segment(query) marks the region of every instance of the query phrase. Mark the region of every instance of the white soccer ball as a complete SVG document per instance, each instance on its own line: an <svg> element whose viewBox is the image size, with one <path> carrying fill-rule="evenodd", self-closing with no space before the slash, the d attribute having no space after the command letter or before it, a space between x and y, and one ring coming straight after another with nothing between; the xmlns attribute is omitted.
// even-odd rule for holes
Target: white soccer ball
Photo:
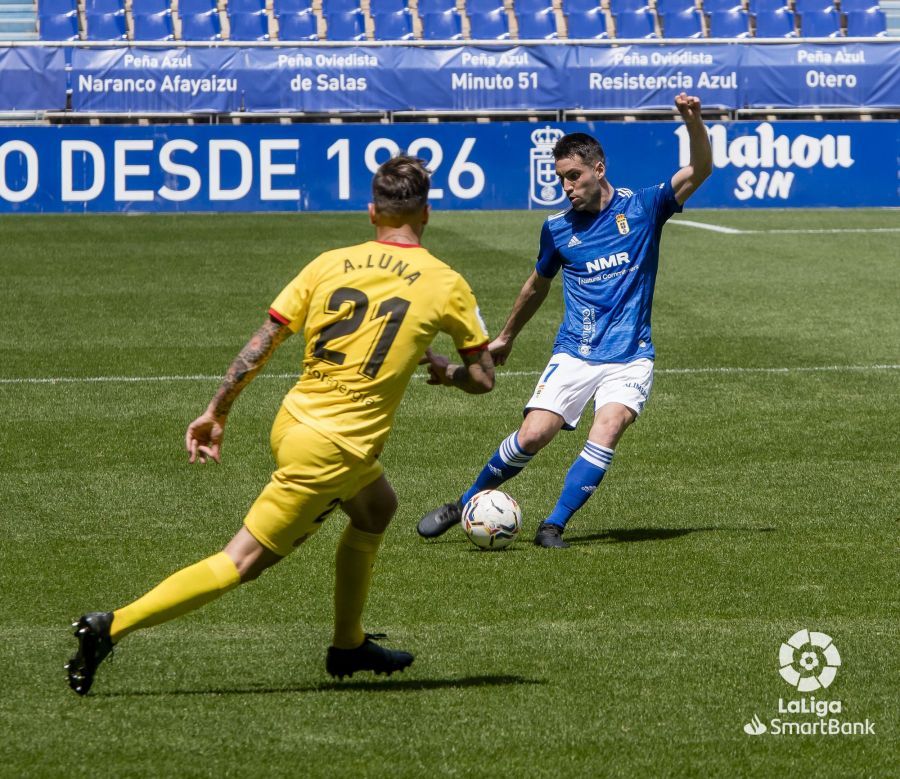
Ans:
<svg viewBox="0 0 900 779"><path fill-rule="evenodd" d="M492 550L502 549L512 543L519 534L521 527L521 510L516 501L508 494L499 490L484 490L472 497L463 508L461 522L464 530L469 539L481 549Z"/></svg>

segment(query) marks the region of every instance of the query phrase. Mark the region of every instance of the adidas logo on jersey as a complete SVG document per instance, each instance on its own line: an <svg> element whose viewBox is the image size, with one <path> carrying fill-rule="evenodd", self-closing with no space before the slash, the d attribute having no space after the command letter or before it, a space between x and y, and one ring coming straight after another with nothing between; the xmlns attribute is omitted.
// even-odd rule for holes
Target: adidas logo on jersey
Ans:
<svg viewBox="0 0 900 779"><path fill-rule="evenodd" d="M570 248L581 244L582 243L577 236L573 235L566 246Z"/></svg>

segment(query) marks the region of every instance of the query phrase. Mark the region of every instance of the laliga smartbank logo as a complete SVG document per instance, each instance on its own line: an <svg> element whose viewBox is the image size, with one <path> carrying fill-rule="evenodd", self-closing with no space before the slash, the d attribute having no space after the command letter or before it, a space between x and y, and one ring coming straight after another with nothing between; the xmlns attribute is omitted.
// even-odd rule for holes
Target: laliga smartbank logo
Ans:
<svg viewBox="0 0 900 779"><path fill-rule="evenodd" d="M846 721L839 716L845 713L841 699L822 699L820 695L790 699L778 698L777 716L765 722L755 713L743 727L744 732L751 736L772 735L809 735L826 736L849 735L875 735L874 724L867 718L863 721ZM841 656L831 637L825 633L801 629L781 644L779 652L779 673L784 681L799 693L823 690L829 687L835 679L841 664Z"/></svg>

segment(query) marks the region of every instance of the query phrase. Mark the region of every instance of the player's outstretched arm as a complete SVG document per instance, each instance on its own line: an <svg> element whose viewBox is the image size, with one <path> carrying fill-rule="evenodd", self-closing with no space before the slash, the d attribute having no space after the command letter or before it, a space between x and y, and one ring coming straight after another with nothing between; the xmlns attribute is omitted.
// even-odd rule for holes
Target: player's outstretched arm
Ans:
<svg viewBox="0 0 900 779"><path fill-rule="evenodd" d="M475 353L466 353L461 355L464 364L452 364L446 356L434 354L429 347L419 363L428 365L429 377L427 384L434 385L454 386L470 394L482 394L491 391L494 385L494 362L489 351L485 349Z"/></svg>
<svg viewBox="0 0 900 779"><path fill-rule="evenodd" d="M189 424L185 437L185 445L189 455L189 462L194 463L197 459L204 464L208 458L220 463L225 423L233 403L241 392L259 372L277 348L292 332L287 326L270 317L251 338L232 362L216 394L202 415Z"/></svg>
<svg viewBox="0 0 900 779"><path fill-rule="evenodd" d="M684 122L688 132L690 160L688 164L675 173L671 181L677 202L682 205L712 172L712 155L710 141L701 116L701 106L699 98L682 93L675 98L675 104Z"/></svg>
<svg viewBox="0 0 900 779"><path fill-rule="evenodd" d="M488 348L494 360L494 365L501 366L506 362L512 349L514 340L521 330L543 303L549 292L553 279L544 278L534 270L523 286L513 306L512 310L504 327L495 339L490 343Z"/></svg>

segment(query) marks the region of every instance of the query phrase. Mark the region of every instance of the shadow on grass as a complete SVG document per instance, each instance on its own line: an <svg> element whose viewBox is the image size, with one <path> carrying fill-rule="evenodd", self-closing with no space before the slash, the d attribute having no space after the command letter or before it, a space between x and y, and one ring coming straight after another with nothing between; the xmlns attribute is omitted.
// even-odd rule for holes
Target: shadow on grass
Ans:
<svg viewBox="0 0 900 779"><path fill-rule="evenodd" d="M692 533L727 532L774 532L777 528L771 527L742 529L738 528L718 527L706 527L702 528L626 528L611 529L600 533L588 535L565 538L572 545L585 544L596 541L604 541L608 543L628 543L646 541L658 541L675 539Z"/></svg>
<svg viewBox="0 0 900 779"><path fill-rule="evenodd" d="M375 692L415 692L439 689L518 685L537 685L546 683L541 679L534 679L513 675L482 675L449 679L396 679L335 682L325 682L320 684L273 687L256 687L185 690L161 690L94 693L90 697L103 698L157 697L178 696L263 695L269 694L368 691Z"/></svg>

